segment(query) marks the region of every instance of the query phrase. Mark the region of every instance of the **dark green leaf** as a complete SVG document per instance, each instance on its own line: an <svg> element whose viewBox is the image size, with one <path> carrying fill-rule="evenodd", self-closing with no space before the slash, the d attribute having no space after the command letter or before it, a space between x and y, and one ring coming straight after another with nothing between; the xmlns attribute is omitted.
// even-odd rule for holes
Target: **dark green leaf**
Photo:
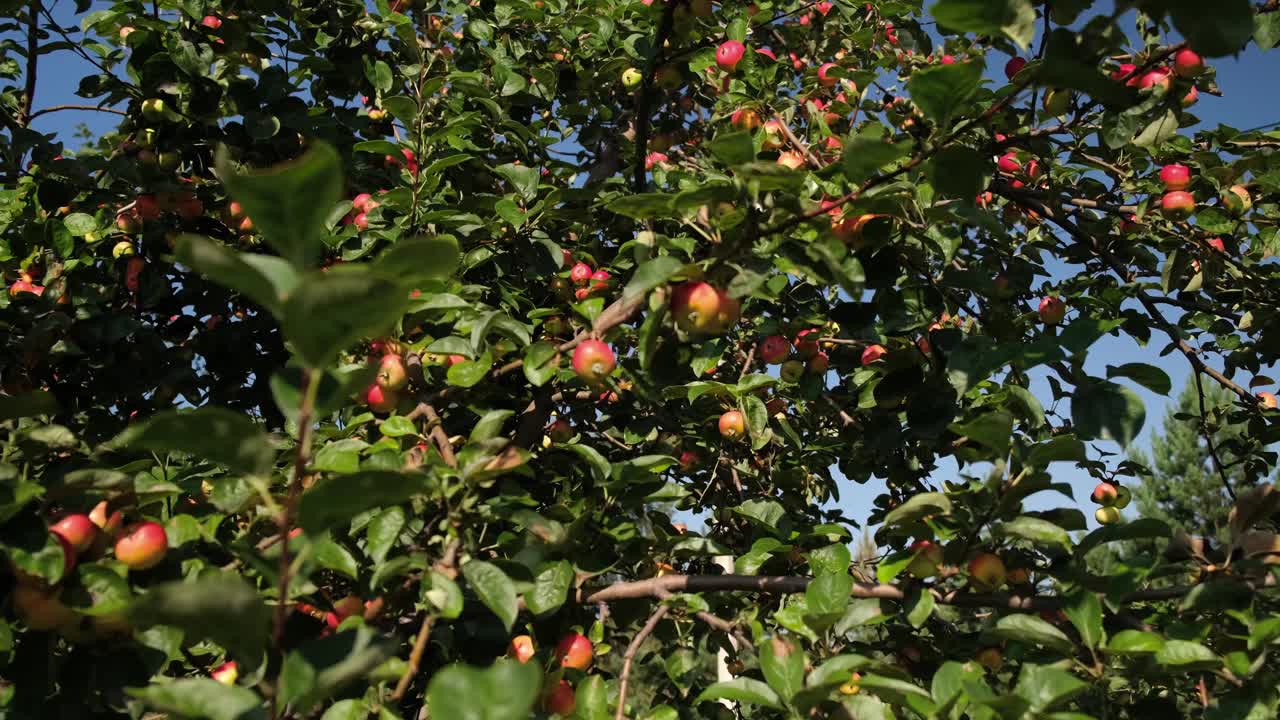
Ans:
<svg viewBox="0 0 1280 720"><path fill-rule="evenodd" d="M1067 530L1047 520L1028 516L1021 516L998 526L998 534L1024 539L1040 546L1056 546L1069 550L1071 546L1071 541Z"/></svg>
<svg viewBox="0 0 1280 720"><path fill-rule="evenodd" d="M1072 399L1072 420L1081 439L1112 439L1126 446L1136 439L1145 421L1145 407L1141 399L1131 390L1123 386L1105 381L1085 381L1077 387Z"/></svg>
<svg viewBox="0 0 1280 720"><path fill-rule="evenodd" d="M299 504L299 524L309 533L318 533L342 523L366 511L399 504L416 495L427 493L430 481L426 475L388 471L366 471L358 474L333 476L321 480L303 494Z"/></svg>
<svg viewBox="0 0 1280 720"><path fill-rule="evenodd" d="M1214 4L1212 12L1205 12L1205 6L1194 0L1165 0L1175 27L1185 38L1191 49L1206 57L1223 57L1237 53L1247 44L1254 32L1254 10L1250 0L1224 0Z"/></svg>
<svg viewBox="0 0 1280 720"><path fill-rule="evenodd" d="M188 642L204 639L211 640L234 654L240 662L256 666L268 641L270 612L255 589L238 576L230 573L213 573L193 582L173 582L154 586L134 602L129 611L130 621L142 629L155 625L172 626L183 630Z"/></svg>
<svg viewBox="0 0 1280 720"><path fill-rule="evenodd" d="M933 515L949 515L952 508L951 500L943 493L932 492L914 495L905 502L887 514L883 522L885 526L899 525Z"/></svg>
<svg viewBox="0 0 1280 720"><path fill-rule="evenodd" d="M1020 614L1001 617L990 634L996 637L1042 646L1069 655L1072 651L1072 644L1069 638L1059 629L1037 616Z"/></svg>
<svg viewBox="0 0 1280 720"><path fill-rule="evenodd" d="M272 256L238 253L206 237L184 233L178 238L175 253L179 261L225 286L242 293L272 313L278 315L283 298L292 292L298 282L298 274L288 262Z"/></svg>
<svg viewBox="0 0 1280 720"><path fill-rule="evenodd" d="M942 26L953 30L984 35L1003 35L1025 49L1029 47L1035 33L1036 12L1030 0L940 0L930 8L932 16Z"/></svg>
<svg viewBox="0 0 1280 720"><path fill-rule="evenodd" d="M983 64L974 60L947 65L932 66L913 72L906 86L913 100L926 117L944 127L948 126L952 117L980 86L982 79Z"/></svg>
<svg viewBox="0 0 1280 720"><path fill-rule="evenodd" d="M485 670L461 664L451 665L434 674L427 689L427 705L433 718L447 718L451 720L526 720L530 715L538 695L543 674L536 663L523 664L513 660L502 659Z"/></svg>
<svg viewBox="0 0 1280 720"><path fill-rule="evenodd" d="M502 622L509 632L514 623L518 612L517 596L513 584L506 574L496 566L483 561L473 560L462 566L463 574L471 588L479 598Z"/></svg>
<svg viewBox="0 0 1280 720"><path fill-rule="evenodd" d="M569 562L561 560L547 566L536 576L534 588L525 594L527 608L536 615L544 615L555 612L564 604L574 579L573 567Z"/></svg>
<svg viewBox="0 0 1280 720"><path fill-rule="evenodd" d="M1107 366L1107 378L1122 377L1128 378L1156 393L1162 395L1168 395L1171 389L1171 381L1166 372L1155 366L1143 363L1126 363L1119 366Z"/></svg>
<svg viewBox="0 0 1280 720"><path fill-rule="evenodd" d="M251 689L240 686L229 686L209 678L184 678L169 683L155 684L139 689L131 689L130 693L141 700L147 705L163 712L176 714L194 720L260 720L266 716L263 700Z"/></svg>
<svg viewBox="0 0 1280 720"><path fill-rule="evenodd" d="M1104 543L1128 540L1158 538L1168 538L1172 532L1171 528L1163 521L1153 518L1141 518L1129 523L1099 527L1083 538L1076 549L1076 555L1082 557L1090 550Z"/></svg>
<svg viewBox="0 0 1280 720"><path fill-rule="evenodd" d="M674 256L667 255L654 258L639 266L625 287L623 293L623 300L638 297L661 285L665 284L672 276L683 268L684 263Z"/></svg>
<svg viewBox="0 0 1280 720"><path fill-rule="evenodd" d="M249 474L264 474L271 468L275 453L265 431L246 415L223 408L210 406L190 411L166 411L126 430L113 441L113 446L146 449L161 453L181 452L218 463L234 471Z"/></svg>
<svg viewBox="0 0 1280 720"><path fill-rule="evenodd" d="M388 329L401 317L408 305L408 295L400 285L363 267L347 264L328 269L328 273L315 272L304 279L284 304L281 320L282 329L301 359L313 368L323 368L332 363L340 352L360 339L380 334Z"/></svg>
<svg viewBox="0 0 1280 720"><path fill-rule="evenodd" d="M1079 633L1082 641L1087 647L1096 648L1106 641L1106 634L1103 628L1102 608L1101 603L1096 594L1088 591L1080 591L1070 598L1063 609L1065 613Z"/></svg>
<svg viewBox="0 0 1280 720"><path fill-rule="evenodd" d="M0 422L19 418L55 414L59 408L57 401L53 394L39 389L15 395L0 395Z"/></svg>
<svg viewBox="0 0 1280 720"><path fill-rule="evenodd" d="M982 154L971 148L960 146L952 146L941 151L929 162L928 169L930 182L940 194L970 200L977 196L988 184L990 175L990 163Z"/></svg>
<svg viewBox="0 0 1280 720"><path fill-rule="evenodd" d="M458 264L460 253L457 239L448 235L435 235L400 240L379 256L373 267L380 275L400 281L407 287L412 288L427 281L451 275Z"/></svg>
<svg viewBox="0 0 1280 720"><path fill-rule="evenodd" d="M705 702L725 699L742 703L756 705L778 710L782 709L778 695L767 685L761 681L745 677L741 677L733 680L715 683L704 690L694 702L699 704Z"/></svg>
<svg viewBox="0 0 1280 720"><path fill-rule="evenodd" d="M719 134L708 144L708 148L718 161L730 166L734 166L752 162L755 158L755 152L753 140L749 132L729 132Z"/></svg>
<svg viewBox="0 0 1280 720"><path fill-rule="evenodd" d="M310 641L300 648L289 653L284 662L281 683L281 694L283 699L304 714L317 703L332 695L351 682L366 675L395 653L395 644L389 640L379 638L370 628L358 626L354 629Z"/></svg>
<svg viewBox="0 0 1280 720"><path fill-rule="evenodd" d="M869 134L865 134L856 137L845 144L843 151L843 168L847 179L851 182L860 183L870 178L881 168L905 156L911 150L908 143L891 143Z"/></svg>
<svg viewBox="0 0 1280 720"><path fill-rule="evenodd" d="M1014 692L1027 701L1033 712L1039 713L1056 707L1087 690L1089 685L1068 672L1057 667L1027 664L1022 667Z"/></svg>
<svg viewBox="0 0 1280 720"><path fill-rule="evenodd" d="M1155 661L1160 665L1171 669L1183 671L1202 670L1209 670L1218 668L1222 665L1222 661L1211 649L1197 642L1171 639L1167 641L1163 647L1155 653Z"/></svg>

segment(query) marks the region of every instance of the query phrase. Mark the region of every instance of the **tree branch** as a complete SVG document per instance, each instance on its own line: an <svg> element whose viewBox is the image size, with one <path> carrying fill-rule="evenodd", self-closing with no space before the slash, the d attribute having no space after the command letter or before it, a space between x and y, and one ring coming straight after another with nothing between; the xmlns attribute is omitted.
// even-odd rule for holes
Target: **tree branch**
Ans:
<svg viewBox="0 0 1280 720"><path fill-rule="evenodd" d="M1231 486L1207 423L1206 399L1200 372L1197 370L1193 372L1197 391L1200 414L1198 423L1202 434L1206 440L1207 448L1216 470L1226 491L1234 503L1237 499L1235 491Z"/></svg>
<svg viewBox="0 0 1280 720"><path fill-rule="evenodd" d="M407 691L414 677L418 672L436 617L435 612L428 612L421 624L405 670L399 680L391 697L395 701L399 701ZM460 541L455 539L447 545L441 559L434 566L436 571L448 575L454 574L457 561L457 556L461 546Z"/></svg>
<svg viewBox="0 0 1280 720"><path fill-rule="evenodd" d="M127 117L129 113L113 108L102 107L89 105L68 104L70 105L59 105L41 109L30 114L28 121L32 120L45 114L56 112L69 110L84 111L92 111L115 114L116 115Z"/></svg>
<svg viewBox="0 0 1280 720"><path fill-rule="evenodd" d="M651 100L657 63L667 38L672 30L675 10L683 0L665 0L663 11L656 33L651 53L647 60L637 101L636 114L636 153L632 180L633 192L640 193L644 190L646 177L645 160L650 126Z"/></svg>
<svg viewBox="0 0 1280 720"><path fill-rule="evenodd" d="M23 106L19 120L23 126L28 126L33 117L32 112L37 84L38 60L39 55L38 46L38 15L42 9L41 0L31 0L28 17L27 36L27 62L23 102Z"/></svg>
<svg viewBox="0 0 1280 720"><path fill-rule="evenodd" d="M659 605L650 616L644 626L638 631L624 653L622 670L620 675L618 696L615 720L625 720L625 706L633 660L641 645L652 633L658 624L668 612L668 605Z"/></svg>

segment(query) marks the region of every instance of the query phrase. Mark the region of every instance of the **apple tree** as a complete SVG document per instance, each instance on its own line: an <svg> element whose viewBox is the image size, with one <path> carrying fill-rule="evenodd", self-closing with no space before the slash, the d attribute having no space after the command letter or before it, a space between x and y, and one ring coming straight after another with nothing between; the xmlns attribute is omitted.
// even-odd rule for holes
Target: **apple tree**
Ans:
<svg viewBox="0 0 1280 720"><path fill-rule="evenodd" d="M1279 494L1271 484L1280 416L1269 371L1280 353L1280 132L1201 126L1196 110L1216 101L1215 61L1280 43L1280 5L1267 1L941 0L826 1L280 0L4 0L0 29L0 271L0 490L0 715L6 718L642 719L801 718L1274 718L1280 709ZM1147 470L1121 453L1145 425L1139 387L1168 395L1173 362L1190 367L1207 461L1231 510L1224 538L1202 538L1128 508L1129 482ZM1135 539L1144 549L1099 569L1090 552ZM856 482L879 492L871 507L841 508L840 492ZM1127 362L1086 362L1104 337L1129 347ZM1087 499L1062 478L1073 465L1098 483ZM867 527L879 551L872 559L850 551ZM64 133L74 116L93 122L89 135Z"/></svg>

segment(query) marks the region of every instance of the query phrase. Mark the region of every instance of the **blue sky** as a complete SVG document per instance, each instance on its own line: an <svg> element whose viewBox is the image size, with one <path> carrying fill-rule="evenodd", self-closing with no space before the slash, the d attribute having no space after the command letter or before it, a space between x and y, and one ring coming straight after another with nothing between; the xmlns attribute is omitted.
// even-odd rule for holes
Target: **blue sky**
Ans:
<svg viewBox="0 0 1280 720"><path fill-rule="evenodd" d="M1201 127L1214 127L1220 124L1246 129L1280 122L1280 93L1274 92L1280 73L1280 52L1261 53L1252 45L1238 57L1211 60L1223 97L1215 97L1202 93L1198 104L1191 111L1201 119ZM1189 377L1189 365L1180 354L1157 357L1165 339L1157 330L1151 348L1139 348L1131 339L1106 337L1092 348L1086 368L1093 375L1103 377L1106 366L1139 361L1158 365L1172 377L1175 397ZM42 58L35 109L64 104L90 104L94 101L77 97L74 92L77 80L95 69L72 51L64 50ZM96 136L116 126L119 116L93 112L67 111L39 116L33 126L43 132L59 134L72 149L79 143L72 135L77 126L84 123ZM856 519L865 518L872 499L883 490L883 482L875 479L864 485L841 481L841 506L847 516ZM1052 467L1055 477L1072 481L1078 504L1092 522L1092 506L1086 498L1093 483L1087 474L1060 462ZM1147 422L1138 445L1148 448L1150 430L1159 425L1169 400L1130 383L1147 405ZM54 17L78 37L78 21L72 0L57 0L50 5ZM989 75L995 83L1003 83L1002 69L1007 58L995 51L988 56ZM1065 503L1067 499L1043 492L1028 502L1031 508L1055 507ZM1041 372L1033 390L1042 399L1050 397ZM945 465L936 476L939 480L955 476L955 465ZM1126 32L1133 38L1133 12L1121 20ZM1095 443L1098 448L1118 453L1115 443ZM91 11L109 7L108 2L93 2ZM1050 267L1057 274L1072 268ZM1176 35L1166 39L1176 41Z"/></svg>

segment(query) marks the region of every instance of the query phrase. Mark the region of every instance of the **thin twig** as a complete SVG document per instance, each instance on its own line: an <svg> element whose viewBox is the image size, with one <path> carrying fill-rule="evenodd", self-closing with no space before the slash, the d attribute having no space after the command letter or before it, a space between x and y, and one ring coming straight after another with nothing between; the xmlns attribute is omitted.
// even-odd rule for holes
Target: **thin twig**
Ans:
<svg viewBox="0 0 1280 720"><path fill-rule="evenodd" d="M421 624L405 670L400 678L392 695L393 700L398 701L404 696L413 678L418 672L436 617L435 612L428 612ZM435 571L448 575L453 575L457 562L457 556L461 546L461 542L455 539L447 545L441 559L434 566Z"/></svg>
<svg viewBox="0 0 1280 720"><path fill-rule="evenodd" d="M1199 419L1200 430L1206 441L1208 451L1218 474L1226 491L1234 503L1237 499L1236 494L1229 481L1207 422L1206 399L1200 372L1194 369L1193 374L1195 381L1198 397L1200 414Z"/></svg>
<svg viewBox="0 0 1280 720"><path fill-rule="evenodd" d="M447 434L442 427L442 422L431 403L422 403L423 412L431 427L430 436L434 442L444 462L452 468L457 468L457 460Z"/></svg>
<svg viewBox="0 0 1280 720"><path fill-rule="evenodd" d="M667 605L659 605L650 616L647 622L636 634L624 653L622 670L620 675L617 706L614 720L623 720L625 716L625 706L629 683L633 660L641 645L652 633L658 624L667 613L669 609Z"/></svg>
<svg viewBox="0 0 1280 720"><path fill-rule="evenodd" d="M37 84L38 58L38 15L42 9L41 0L32 0L28 16L27 41L27 63L22 111L20 117L20 122L25 126L30 123Z"/></svg>
<svg viewBox="0 0 1280 720"><path fill-rule="evenodd" d="M33 120L42 115L55 112L68 110L85 111L93 111L113 114L127 117L129 113L117 109L90 105L83 105L71 104L69 105L59 105L41 109L30 114L29 120Z"/></svg>

